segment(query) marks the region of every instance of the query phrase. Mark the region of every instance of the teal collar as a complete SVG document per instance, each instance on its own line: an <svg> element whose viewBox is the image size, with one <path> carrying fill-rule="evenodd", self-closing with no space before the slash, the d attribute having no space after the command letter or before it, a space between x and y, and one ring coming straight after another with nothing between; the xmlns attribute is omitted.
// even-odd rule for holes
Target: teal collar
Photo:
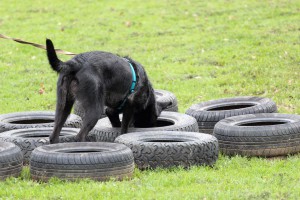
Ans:
<svg viewBox="0 0 300 200"><path fill-rule="evenodd" d="M132 84L130 88L130 93L133 93L136 85L136 74L134 69L131 63L128 59L124 59L129 63L131 69L132 75Z"/></svg>
<svg viewBox="0 0 300 200"><path fill-rule="evenodd" d="M128 96L134 92L137 81L137 79L135 71L129 59L125 58L122 59L126 60L129 64L131 69L132 77L132 83L129 91L126 96L123 100L121 104L119 105L117 109L120 111L122 110L127 100Z"/></svg>

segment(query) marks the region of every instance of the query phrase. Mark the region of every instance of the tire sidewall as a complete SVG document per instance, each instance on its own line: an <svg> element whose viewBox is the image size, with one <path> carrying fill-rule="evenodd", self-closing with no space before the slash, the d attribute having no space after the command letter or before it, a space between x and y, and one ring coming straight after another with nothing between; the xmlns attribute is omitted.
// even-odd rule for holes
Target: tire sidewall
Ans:
<svg viewBox="0 0 300 200"><path fill-rule="evenodd" d="M0 133L6 131L17 129L40 128L38 127L54 127L55 112L51 111L31 111L27 112L23 112L11 113L0 115ZM78 115L71 114L68 118L64 125L64 127L80 128L82 123L81 119ZM32 119L37 118L37 117L49 120L53 120L53 122L46 123L26 124L21 124L11 123L9 122L13 120L16 121L20 119L24 120L25 118L28 119Z"/></svg>
<svg viewBox="0 0 300 200"><path fill-rule="evenodd" d="M163 111L159 117L160 120L165 121L170 121L174 123L173 125L167 126L148 128L135 128L131 127L128 129L128 133L133 132L137 132L158 131L178 131L197 132L199 131L198 126L196 119L188 115L180 113L174 112ZM102 118L104 119L100 119L94 128L89 134L96 138L96 141L104 141L113 142L117 136L121 135L121 128L116 128L112 127L108 118Z"/></svg>
<svg viewBox="0 0 300 200"><path fill-rule="evenodd" d="M41 146L47 145L51 142L49 142L49 137L53 130L53 128L44 127L42 128L36 128L20 129L12 130L0 133L0 141L9 142L13 143L18 146L21 150L23 154L23 160L24 164L28 164L30 160L31 154L34 149ZM73 128L63 128L61 132L65 135L59 137L59 143L75 142L75 138L77 134L79 131L79 129ZM36 132L49 134L49 136L47 137L27 137L25 136L29 134L34 135Z"/></svg>
<svg viewBox="0 0 300 200"><path fill-rule="evenodd" d="M161 167L171 167L176 166L189 167L192 165L212 165L216 162L218 155L218 142L216 138L211 135L192 132L159 131L151 131L147 132L136 132L122 135L116 138L115 142L124 144L130 148L134 154L135 162L139 169L143 169ZM164 141L171 141L171 140L175 142L161 142Z"/></svg>

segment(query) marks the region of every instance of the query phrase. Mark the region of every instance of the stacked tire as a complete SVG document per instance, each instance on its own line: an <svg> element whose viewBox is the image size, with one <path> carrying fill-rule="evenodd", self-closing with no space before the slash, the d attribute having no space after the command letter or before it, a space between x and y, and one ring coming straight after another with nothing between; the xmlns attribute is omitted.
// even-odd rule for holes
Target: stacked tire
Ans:
<svg viewBox="0 0 300 200"><path fill-rule="evenodd" d="M0 115L0 179L4 179L11 176L18 177L24 164L29 164L31 152L38 146L49 144L49 136L53 129L54 124L55 112L51 111L32 111L28 112L21 112L4 114ZM60 137L60 142L67 142L74 141L74 137L78 132L81 125L81 117L71 114L64 125L64 127L73 127L71 128L63 128L62 133L62 137Z"/></svg>
<svg viewBox="0 0 300 200"><path fill-rule="evenodd" d="M199 130L198 131L197 121L192 117L188 115L180 113L174 112L163 111L159 117L158 116L157 127L146 128L130 127L129 128L128 132L137 132L160 131L173 131L194 132L198 132ZM107 117L99 120L98 121L98 122L92 131L90 131L89 135L97 141L100 142L111 142L115 141L116 138L121 135L121 129L119 128L112 127L112 126L108 118Z"/></svg>
<svg viewBox="0 0 300 200"><path fill-rule="evenodd" d="M32 153L30 164L31 177L35 180L43 181L47 181L52 177L57 177L66 180L74 180L86 178L99 181L104 181L112 179L121 180L125 178L129 178L132 176L134 168L134 160L132 152L129 148L122 144L93 142L81 142L80 145L77 143L55 144L42 146L35 149Z"/></svg>
<svg viewBox="0 0 300 200"><path fill-rule="evenodd" d="M29 164L30 155L34 148L44 145L49 144L49 136L52 131L54 126L55 112L51 111L30 111L28 112L20 112L4 114L0 115L0 141L12 142L18 146L21 150L23 154L23 158L24 164ZM69 142L74 141L75 135L78 133L79 129L75 129L81 127L82 120L78 115L71 114L68 118L61 133L60 142Z"/></svg>
<svg viewBox="0 0 300 200"><path fill-rule="evenodd" d="M256 114L237 116L224 119L217 123L214 130L214 136L218 139L221 152L227 155L257 156L264 157L269 157L284 156L300 152L300 117L299 115L272 113L267 113L263 114Z"/></svg>
<svg viewBox="0 0 300 200"><path fill-rule="evenodd" d="M49 137L53 130L53 128L47 127L43 128L38 128L18 129L12 130L0 133L0 141L10 142L13 143L18 146L23 154L23 163L27 165L30 161L31 154L34 149L40 146L47 145L51 142L49 142ZM60 143L75 142L75 137L79 131L79 129L73 128L63 128L60 134L59 141Z"/></svg>
<svg viewBox="0 0 300 200"><path fill-rule="evenodd" d="M276 113L277 109L276 104L271 100L267 98L255 97L236 97L234 98L229 98L209 101L193 105L185 112L188 114L195 117L197 120L200 132L212 134L218 139L219 143L220 152L226 155L232 156L235 155L250 156L269 157L284 156L294 154L300 152L300 116L298 115Z"/></svg>
<svg viewBox="0 0 300 200"><path fill-rule="evenodd" d="M31 111L27 112L20 112L4 114L0 115L0 133L6 131L17 129L39 128L42 127L54 127L55 112L53 111ZM80 117L76 115L72 114L68 117L68 118L63 127L79 128L81 127L82 121Z"/></svg>
<svg viewBox="0 0 300 200"><path fill-rule="evenodd" d="M9 177L18 177L20 174L22 170L23 162L23 155L19 147L13 144L14 143L4 142L0 142L0 180L4 180Z"/></svg>
<svg viewBox="0 0 300 200"><path fill-rule="evenodd" d="M124 144L132 150L136 164L139 169L158 168L156 167L167 168L178 166L188 168L194 165L203 165L212 166L216 161L218 157L218 142L216 138L211 135L192 132L161 131L151 131L147 132L140 132L124 134L116 138L115 142Z"/></svg>
<svg viewBox="0 0 300 200"><path fill-rule="evenodd" d="M213 100L192 105L185 113L192 116L197 120L199 129L200 132L205 133L212 134L216 123L223 119L234 116L249 114L262 113L273 113L277 112L277 108L276 104L270 98L254 97L246 96L244 97L225 98L223 99Z"/></svg>

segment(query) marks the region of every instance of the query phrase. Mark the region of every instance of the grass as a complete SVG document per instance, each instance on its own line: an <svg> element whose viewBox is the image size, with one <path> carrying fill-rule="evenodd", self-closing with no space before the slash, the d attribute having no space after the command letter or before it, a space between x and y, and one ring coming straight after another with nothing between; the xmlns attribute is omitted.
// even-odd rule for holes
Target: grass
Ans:
<svg viewBox="0 0 300 200"><path fill-rule="evenodd" d="M243 1L234 0L226 1L195 1L191 0L175 1L161 0L139 1L135 0L119 1L60 1L56 0L30 1L19 1L1 0L0 5L0 29L2 34L44 44L46 37L52 39L56 47L76 53L94 50L102 50L124 55L129 55L143 64L155 88L168 90L176 94L179 104L179 111L183 112L194 103L225 97L253 95L272 98L277 104L280 112L298 114L300 109L299 55L300 51L299 26L299 1L278 0L260 1L255 0ZM300 186L299 177L300 158L296 155L283 160L250 159L238 157L229 158L221 155L214 168L194 167L189 170L180 169L145 171L135 171L133 180L118 182L113 181L102 183L87 181L71 183L54 180L46 184L30 181L28 169L24 169L22 177L0 182L0 199L184 199L295 199L299 197ZM0 58L0 113L34 110L55 110L55 92L57 76L50 68L43 50L1 39ZM69 56L59 56L63 60L68 60Z"/></svg>

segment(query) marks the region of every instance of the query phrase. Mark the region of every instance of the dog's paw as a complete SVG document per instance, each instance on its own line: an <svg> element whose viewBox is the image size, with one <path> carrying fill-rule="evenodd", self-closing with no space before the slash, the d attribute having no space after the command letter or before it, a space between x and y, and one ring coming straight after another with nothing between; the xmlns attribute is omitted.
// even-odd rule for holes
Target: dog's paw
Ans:
<svg viewBox="0 0 300 200"><path fill-rule="evenodd" d="M57 138L58 139L50 138L49 140L50 144L54 144L59 143L59 139Z"/></svg>
<svg viewBox="0 0 300 200"><path fill-rule="evenodd" d="M86 142L87 141L86 137L84 137L76 136L75 138L75 142Z"/></svg>

